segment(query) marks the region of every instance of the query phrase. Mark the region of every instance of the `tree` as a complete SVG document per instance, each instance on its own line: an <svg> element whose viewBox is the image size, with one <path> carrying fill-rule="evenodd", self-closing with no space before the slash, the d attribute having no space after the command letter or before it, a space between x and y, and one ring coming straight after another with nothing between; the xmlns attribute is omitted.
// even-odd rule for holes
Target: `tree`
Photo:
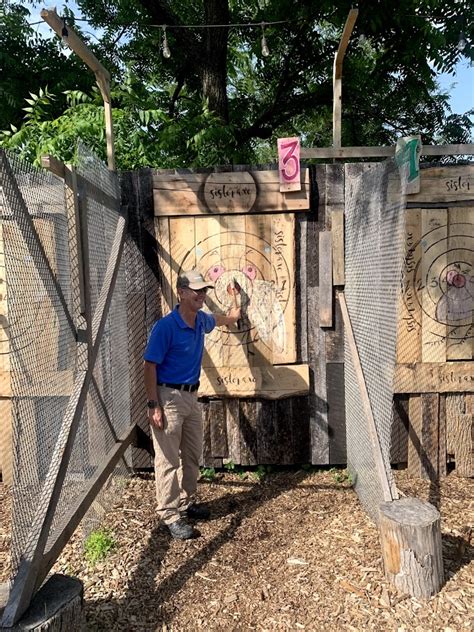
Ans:
<svg viewBox="0 0 474 632"><path fill-rule="evenodd" d="M13 3L4 3L0 9L0 129L7 129L10 125L19 126L24 116L25 99L30 98L30 92L37 93L40 88L47 87L58 96L51 105L50 116L59 116L66 106L66 99L61 96L64 90L71 89L89 90L94 82L93 76L86 72L81 61L73 55L68 58L61 52L61 45L59 39L47 40L40 36L29 23L30 13L25 6Z"/></svg>
<svg viewBox="0 0 474 632"><path fill-rule="evenodd" d="M351 2L268 0L208 0L199 2L180 0L118 0L113 3L97 3L93 0L79 0L80 9L94 28L104 29L95 51L115 77L125 78L114 86L114 119L117 130L117 158L120 165L137 166L147 159L152 166L201 166L219 163L263 161L274 155L275 137L299 134L306 145L331 145L332 63ZM474 34L473 3L469 0L447 3L437 0L400 0L396 10L389 0L362 0L359 4L359 15L344 65L342 139L344 145L392 144L398 136L420 132L425 143L445 138L462 143L469 139L471 123L468 115L453 115L449 110L447 97L436 90L436 71L451 71L461 55L472 59L472 47L457 47L461 30L469 42ZM94 106L99 112L100 102L89 96L90 102L73 103L56 122L56 129L71 128L71 121L80 122L79 110L88 117L83 126L93 139L98 131L90 125L100 123L100 116L92 115ZM271 55L262 58L260 47L263 21ZM160 53L163 31L164 24L172 57L164 58ZM31 116L25 123L32 141L34 125L54 122L54 118L33 121ZM3 141L15 144L15 133ZM244 23L251 27L231 26Z"/></svg>

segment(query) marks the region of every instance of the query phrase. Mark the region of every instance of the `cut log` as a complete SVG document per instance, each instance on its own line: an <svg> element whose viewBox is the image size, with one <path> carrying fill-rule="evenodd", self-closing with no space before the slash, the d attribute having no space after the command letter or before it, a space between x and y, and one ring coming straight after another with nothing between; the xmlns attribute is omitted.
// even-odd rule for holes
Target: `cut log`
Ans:
<svg viewBox="0 0 474 632"><path fill-rule="evenodd" d="M63 631L72 632L80 632L83 628L82 612L83 608L83 585L78 579L54 573L34 596L27 610L16 625L12 628L0 627L0 630L10 630L10 632L59 632ZM0 620L2 612L0 608ZM0 600L2 591L0 589Z"/></svg>
<svg viewBox="0 0 474 632"><path fill-rule="evenodd" d="M385 573L388 580L401 592L421 600L425 600L438 593L444 581L441 541L440 514L434 506L419 499L407 497L389 502L385 502L380 505L380 514L379 527Z"/></svg>

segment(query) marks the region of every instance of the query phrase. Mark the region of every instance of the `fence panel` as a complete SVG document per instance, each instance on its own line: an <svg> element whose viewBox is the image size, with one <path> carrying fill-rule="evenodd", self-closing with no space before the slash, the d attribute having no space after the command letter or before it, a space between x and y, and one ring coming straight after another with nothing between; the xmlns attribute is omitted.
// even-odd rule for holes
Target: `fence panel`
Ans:
<svg viewBox="0 0 474 632"><path fill-rule="evenodd" d="M120 197L117 175L107 170L84 146L78 146L78 168L64 170L64 180L23 164L3 151L0 155L0 183L3 193L2 222L8 314L7 324L9 369L7 379L3 372L2 389L7 382L12 403L13 455L12 525L12 568L14 580L2 624L9 627L19 618L93 500L104 511L129 470L123 457L133 435L130 413L125 275L121 257L125 238L126 220L120 212ZM86 531L94 526L98 516L89 510L85 524Z"/></svg>
<svg viewBox="0 0 474 632"><path fill-rule="evenodd" d="M391 160L365 168L361 165L346 165L346 277L345 294L358 357L354 357L346 329L345 367L346 377L345 383L348 463L360 501L372 518L377 520L380 502L398 497L390 467L390 452L392 417L393 379L396 359L397 307L403 261L402 238L404 226L404 190L396 167ZM366 384L367 398L365 402L358 385L361 380ZM367 416L367 406L371 412Z"/></svg>

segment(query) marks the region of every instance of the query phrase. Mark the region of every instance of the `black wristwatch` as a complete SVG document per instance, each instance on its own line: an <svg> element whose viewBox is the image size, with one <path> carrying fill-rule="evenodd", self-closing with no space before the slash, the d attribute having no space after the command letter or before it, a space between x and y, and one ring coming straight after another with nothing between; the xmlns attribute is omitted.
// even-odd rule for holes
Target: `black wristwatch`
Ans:
<svg viewBox="0 0 474 632"><path fill-rule="evenodd" d="M147 408L152 409L154 409L158 407L158 401L156 400L148 400L147 403Z"/></svg>

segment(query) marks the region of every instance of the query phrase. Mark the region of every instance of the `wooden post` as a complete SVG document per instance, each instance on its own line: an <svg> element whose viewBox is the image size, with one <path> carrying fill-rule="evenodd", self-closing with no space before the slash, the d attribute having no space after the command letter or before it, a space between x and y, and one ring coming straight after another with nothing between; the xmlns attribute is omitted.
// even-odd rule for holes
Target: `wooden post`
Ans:
<svg viewBox="0 0 474 632"><path fill-rule="evenodd" d="M462 394L450 393L446 395L446 426L448 449L449 453L454 454L455 460L455 471L458 476L470 477L474 476L474 436L473 415L468 406L472 394L468 393Z"/></svg>
<svg viewBox="0 0 474 632"><path fill-rule="evenodd" d="M332 233L329 231L323 231L319 233L319 326L322 327L332 327L333 323L333 308L332 255Z"/></svg>
<svg viewBox="0 0 474 632"><path fill-rule="evenodd" d="M398 590L415 598L425 600L438 593L444 581L441 540L440 515L434 506L419 499L407 497L380 504L379 527L385 573L386 577Z"/></svg>
<svg viewBox="0 0 474 632"><path fill-rule="evenodd" d="M69 25L66 26L64 22L57 14L55 9L41 10L41 17L68 45L87 65L95 74L97 84L100 90L104 103L104 107L107 147L107 156L108 168L115 171L114 139L112 119L110 88L110 75L94 55L76 34Z"/></svg>
<svg viewBox="0 0 474 632"><path fill-rule="evenodd" d="M341 119L342 105L341 101L342 91L342 68L343 60L349 41L352 31L358 15L358 9L351 9L348 15L341 38L338 49L335 56L333 68L333 147L341 147Z"/></svg>

